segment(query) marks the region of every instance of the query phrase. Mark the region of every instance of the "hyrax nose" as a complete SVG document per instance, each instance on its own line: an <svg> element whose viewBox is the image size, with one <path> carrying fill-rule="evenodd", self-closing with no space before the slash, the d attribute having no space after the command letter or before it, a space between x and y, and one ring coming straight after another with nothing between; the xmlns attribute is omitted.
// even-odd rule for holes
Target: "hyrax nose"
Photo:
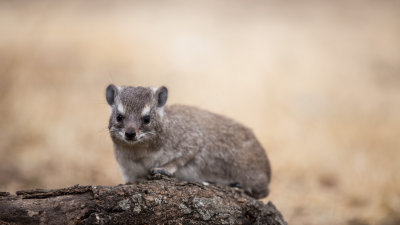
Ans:
<svg viewBox="0 0 400 225"><path fill-rule="evenodd" d="M136 132L134 131L127 131L125 132L125 136L127 139L131 139L135 138L136 134Z"/></svg>

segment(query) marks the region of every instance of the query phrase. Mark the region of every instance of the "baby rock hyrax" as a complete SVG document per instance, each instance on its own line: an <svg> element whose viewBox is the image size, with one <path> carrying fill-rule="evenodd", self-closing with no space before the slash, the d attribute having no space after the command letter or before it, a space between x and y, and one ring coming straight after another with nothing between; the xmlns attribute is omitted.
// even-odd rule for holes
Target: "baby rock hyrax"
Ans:
<svg viewBox="0 0 400 225"><path fill-rule="evenodd" d="M238 186L245 189L247 193L256 198L261 198L267 196L269 192L268 186L271 174L269 162L264 150L250 129L226 117L196 108L182 105L165 106L169 92L166 87L155 88L143 87L117 86L110 84L106 89L106 98L111 110L108 129L114 144L114 152L122 173L125 182L132 182L139 178L143 178L150 174L160 173L169 176L174 176L179 179L188 181L216 183L233 186Z"/></svg>

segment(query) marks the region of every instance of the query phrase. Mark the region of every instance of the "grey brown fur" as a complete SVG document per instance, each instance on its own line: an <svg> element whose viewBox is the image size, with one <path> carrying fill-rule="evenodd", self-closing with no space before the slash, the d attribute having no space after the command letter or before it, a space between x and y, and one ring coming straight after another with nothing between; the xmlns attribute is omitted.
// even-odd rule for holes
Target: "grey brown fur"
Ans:
<svg viewBox="0 0 400 225"><path fill-rule="evenodd" d="M261 198L267 196L269 192L268 186L271 174L269 162L264 150L250 129L228 118L193 107L178 105L165 106L168 94L167 88L163 87L158 88L134 87L124 86L120 87L110 84L106 90L106 97L111 109L111 114L109 122L109 131L114 144L114 152L121 169L125 182L132 182L140 178L146 177L150 173L161 173L167 175L172 175L182 180L204 182L213 182L228 185L237 185L243 188L251 195L256 198Z"/></svg>

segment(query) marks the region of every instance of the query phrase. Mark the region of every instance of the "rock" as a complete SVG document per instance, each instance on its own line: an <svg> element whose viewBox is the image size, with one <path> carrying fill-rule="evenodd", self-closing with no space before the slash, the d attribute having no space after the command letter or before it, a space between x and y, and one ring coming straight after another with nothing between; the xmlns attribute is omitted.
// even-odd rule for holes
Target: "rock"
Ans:
<svg viewBox="0 0 400 225"><path fill-rule="evenodd" d="M138 181L133 184L113 186L81 186L77 185L63 189L18 191L16 195L0 194L0 224L139 224L259 224L282 225L287 225L280 213L271 202L265 204L248 196L241 190L220 185L214 185L210 184L206 186L200 183L193 183L157 175L151 177L147 180Z"/></svg>

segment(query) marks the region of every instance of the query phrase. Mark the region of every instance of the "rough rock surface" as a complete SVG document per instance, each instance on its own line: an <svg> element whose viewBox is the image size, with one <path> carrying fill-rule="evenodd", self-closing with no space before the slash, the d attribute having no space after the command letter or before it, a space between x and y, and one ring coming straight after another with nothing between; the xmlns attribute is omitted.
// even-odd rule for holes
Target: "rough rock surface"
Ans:
<svg viewBox="0 0 400 225"><path fill-rule="evenodd" d="M5 192L0 192L0 224L259 224L282 225L286 224L281 214L271 202L265 204L248 196L241 190L218 185L206 185L182 181L157 175L151 177L147 180L140 181L129 185L109 186L75 186L62 189L18 191L15 196Z"/></svg>

